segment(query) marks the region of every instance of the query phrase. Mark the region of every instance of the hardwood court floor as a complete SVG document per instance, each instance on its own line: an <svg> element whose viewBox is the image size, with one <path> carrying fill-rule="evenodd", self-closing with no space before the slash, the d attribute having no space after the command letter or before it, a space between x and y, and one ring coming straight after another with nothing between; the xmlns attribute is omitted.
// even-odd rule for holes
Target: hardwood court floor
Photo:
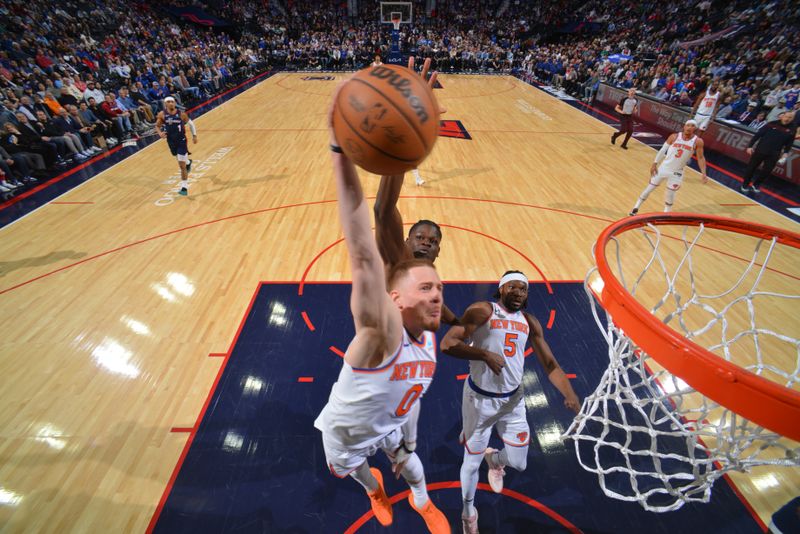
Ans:
<svg viewBox="0 0 800 534"><path fill-rule="evenodd" d="M0 407L0 521L8 532L43 531L141 532L147 527L188 437L216 376L221 360L207 355L226 352L259 281L347 280L349 276L344 247L335 247L315 261L317 255L340 238L327 146L326 109L336 81L310 81L300 74L278 74L196 120L200 142L192 146L195 178L188 199L168 195L176 166L163 141L155 143L57 200L87 204L49 204L0 231L0 300L4 317L0 347L0 383L4 401ZM507 268L523 268L532 279L581 280L592 264L591 247L601 229L626 214L644 185L655 152L635 141L627 152L609 144L610 127L511 77L441 76L443 89L435 92L448 111L443 118L463 121L473 140L441 138L421 170L428 183L422 188L406 185L399 205L405 221L429 218L447 225L438 267L445 280L494 280ZM796 224L715 183L703 185L691 170L677 198L676 209L744 218L797 231ZM761 469L734 479L763 519L800 490L798 471ZM722 257L706 271L733 277L732 260ZM800 274L796 260L784 266L792 277L775 283L788 289ZM641 212L661 210L663 189L650 198ZM367 196L376 193L378 178L363 174Z"/></svg>

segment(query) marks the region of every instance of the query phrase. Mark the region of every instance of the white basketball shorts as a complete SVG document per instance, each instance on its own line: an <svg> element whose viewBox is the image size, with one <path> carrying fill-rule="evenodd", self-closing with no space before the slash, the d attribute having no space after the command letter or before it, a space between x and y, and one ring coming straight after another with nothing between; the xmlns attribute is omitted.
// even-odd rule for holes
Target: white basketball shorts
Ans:
<svg viewBox="0 0 800 534"><path fill-rule="evenodd" d="M344 478L357 468L370 457L375 455L380 448L391 457L403 441L402 426L386 435L373 445L359 449L349 449L328 438L325 433L322 434L324 451L328 468L333 475L339 478Z"/></svg>
<svg viewBox="0 0 800 534"><path fill-rule="evenodd" d="M462 443L470 454L482 454L488 446L492 428L496 427L499 435L506 445L518 447L526 447L530 440L530 429L527 421L523 388L519 388L515 394L506 398L497 398L487 397L476 392L465 381L462 399L462 418L463 428L460 439Z"/></svg>

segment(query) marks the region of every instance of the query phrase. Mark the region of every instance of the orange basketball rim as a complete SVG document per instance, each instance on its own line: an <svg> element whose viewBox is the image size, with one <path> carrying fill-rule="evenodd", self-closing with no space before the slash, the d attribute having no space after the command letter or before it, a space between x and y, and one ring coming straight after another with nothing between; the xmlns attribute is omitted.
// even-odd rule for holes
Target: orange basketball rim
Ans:
<svg viewBox="0 0 800 534"><path fill-rule="evenodd" d="M693 213L672 213L668 214L646 215L623 219L607 227L598 238L594 252L598 271L604 283L600 299L602 306L613 320L640 348L651 356L669 372L679 377L696 390L719 404L761 426L796 441L800 441L800 393L757 375L732 363L691 341L665 324L652 314L629 293L613 273L606 257L606 245L616 236L624 232L649 225L662 226L696 226L733 232L779 243L800 250L800 234L782 229L734 219Z"/></svg>

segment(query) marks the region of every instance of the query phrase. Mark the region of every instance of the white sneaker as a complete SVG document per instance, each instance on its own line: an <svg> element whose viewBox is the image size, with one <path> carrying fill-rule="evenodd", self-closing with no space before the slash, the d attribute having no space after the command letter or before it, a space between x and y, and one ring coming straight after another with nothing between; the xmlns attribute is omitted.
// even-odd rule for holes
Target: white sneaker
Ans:
<svg viewBox="0 0 800 534"><path fill-rule="evenodd" d="M496 493L501 493L503 489L503 478L505 475L505 471L503 467L494 467L490 457L498 450L491 448L487 448L484 453L484 457L486 461L488 469L488 479L491 489Z"/></svg>
<svg viewBox="0 0 800 534"><path fill-rule="evenodd" d="M478 513L476 509L474 516L467 518L462 517L462 528L464 534L479 534L478 525Z"/></svg>
<svg viewBox="0 0 800 534"><path fill-rule="evenodd" d="M93 156L93 152L89 150L83 150L85 151L81 152L85 157L89 158Z"/></svg>
<svg viewBox="0 0 800 534"><path fill-rule="evenodd" d="M0 182L0 192L9 192L13 189L10 184L9 184L4 180Z"/></svg>
<svg viewBox="0 0 800 534"><path fill-rule="evenodd" d="M82 161L86 159L87 159L87 157L81 153L77 153L73 155L73 158L78 161Z"/></svg>
<svg viewBox="0 0 800 534"><path fill-rule="evenodd" d="M102 150L101 148L97 146L93 146L91 149L94 153L98 153L102 152Z"/></svg>

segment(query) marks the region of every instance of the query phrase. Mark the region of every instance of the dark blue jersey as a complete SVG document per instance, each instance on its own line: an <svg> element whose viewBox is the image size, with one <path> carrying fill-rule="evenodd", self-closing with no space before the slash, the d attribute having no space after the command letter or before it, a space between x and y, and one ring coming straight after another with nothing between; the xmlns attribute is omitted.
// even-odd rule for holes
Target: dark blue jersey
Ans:
<svg viewBox="0 0 800 534"><path fill-rule="evenodd" d="M172 114L168 113L165 109L164 114L164 125L168 140L185 140L186 134L185 125L181 115L180 111L176 110L176 112Z"/></svg>

